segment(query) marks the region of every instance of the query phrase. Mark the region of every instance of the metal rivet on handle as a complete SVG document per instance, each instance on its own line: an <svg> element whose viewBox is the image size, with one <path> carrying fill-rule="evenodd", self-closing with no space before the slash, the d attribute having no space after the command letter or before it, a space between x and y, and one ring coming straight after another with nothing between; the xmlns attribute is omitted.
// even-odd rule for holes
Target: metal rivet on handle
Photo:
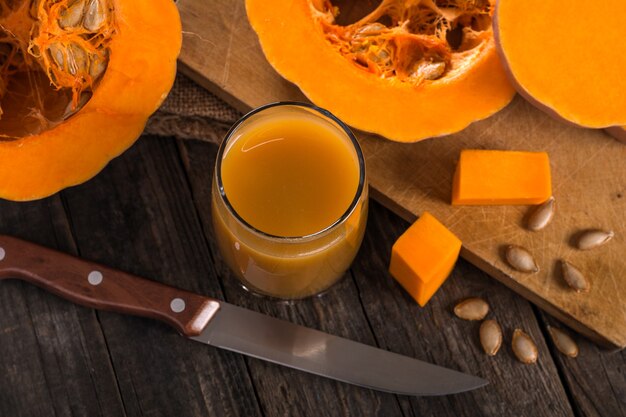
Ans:
<svg viewBox="0 0 626 417"><path fill-rule="evenodd" d="M5 258L6 254L5 250L1 247L0 248L0 261L1 261Z"/></svg>
<svg viewBox="0 0 626 417"><path fill-rule="evenodd" d="M103 279L103 275L101 272L97 271L93 271L89 273L88 277L88 281L91 285L96 286L102 283Z"/></svg>
<svg viewBox="0 0 626 417"><path fill-rule="evenodd" d="M170 306L171 310L176 313L179 313L185 310L186 305L184 300L180 298L175 298L171 301Z"/></svg>

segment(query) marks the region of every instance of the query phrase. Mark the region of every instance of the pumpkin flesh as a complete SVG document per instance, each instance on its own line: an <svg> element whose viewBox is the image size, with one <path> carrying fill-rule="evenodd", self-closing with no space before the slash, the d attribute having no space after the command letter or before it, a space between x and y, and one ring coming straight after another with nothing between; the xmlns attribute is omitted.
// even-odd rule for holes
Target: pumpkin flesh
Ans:
<svg viewBox="0 0 626 417"><path fill-rule="evenodd" d="M463 243L450 231L433 216L425 211L420 218L403 233L393 245L389 269L390 273L415 300L423 307L441 286L450 274L458 258Z"/></svg>
<svg viewBox="0 0 626 417"><path fill-rule="evenodd" d="M467 149L462 151L458 162L453 181L451 205L499 205L540 204L549 199L552 194L551 172L548 153L543 152L512 151L492 150L473 150Z"/></svg>
<svg viewBox="0 0 626 417"><path fill-rule="evenodd" d="M556 117L584 127L603 128L626 124L626 79L623 72L626 65L626 27L624 18L626 14L626 2L622 0L610 0L595 2L584 0L498 0L494 22L497 44L509 73L518 91L539 108Z"/></svg>
<svg viewBox="0 0 626 417"><path fill-rule="evenodd" d="M156 110L171 87L175 74L176 60L181 44L180 18L172 0L18 0L2 3L0 10L0 101L0 197L15 200L29 200L47 196L63 188L83 182L99 172L108 161L128 148L140 135L150 114Z"/></svg>
<svg viewBox="0 0 626 417"><path fill-rule="evenodd" d="M385 0L374 10L355 22L343 25L338 23L339 10L328 1L293 0L287 3L279 1L247 0L246 5L249 20L259 39L267 59L282 76L296 84L314 103L329 110L354 127L379 134L398 141L409 142L459 131L472 122L489 116L508 104L514 95L514 90L507 79L496 52L491 29L492 2L485 0L425 0L419 1Z"/></svg>

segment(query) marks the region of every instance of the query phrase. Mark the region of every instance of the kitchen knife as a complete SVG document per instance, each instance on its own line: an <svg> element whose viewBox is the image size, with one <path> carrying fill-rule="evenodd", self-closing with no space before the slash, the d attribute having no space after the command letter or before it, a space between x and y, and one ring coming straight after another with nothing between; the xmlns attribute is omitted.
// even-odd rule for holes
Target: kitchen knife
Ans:
<svg viewBox="0 0 626 417"><path fill-rule="evenodd" d="M158 319L172 326L186 337L207 344L337 380L377 390L408 395L442 395L463 392L483 386L488 383L483 379L352 341L271 317L221 301L141 278L8 236L0 236L0 279L19 278L78 304L98 309Z"/></svg>

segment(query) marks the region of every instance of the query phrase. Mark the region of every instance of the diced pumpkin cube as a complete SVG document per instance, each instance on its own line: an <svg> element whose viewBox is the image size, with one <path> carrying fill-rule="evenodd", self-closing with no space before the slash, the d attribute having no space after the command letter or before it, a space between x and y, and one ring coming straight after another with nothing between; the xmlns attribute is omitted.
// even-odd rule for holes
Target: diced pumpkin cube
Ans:
<svg viewBox="0 0 626 417"><path fill-rule="evenodd" d="M491 150L462 150L454 178L452 200L452 205L496 205L519 204L539 204L544 202L552 195L550 165L547 153L541 152L501 151Z"/></svg>
<svg viewBox="0 0 626 417"><path fill-rule="evenodd" d="M425 305L448 277L454 266L459 255L462 243L459 239L428 212L424 212L422 216L396 241L392 248L389 272L421 306Z"/></svg>

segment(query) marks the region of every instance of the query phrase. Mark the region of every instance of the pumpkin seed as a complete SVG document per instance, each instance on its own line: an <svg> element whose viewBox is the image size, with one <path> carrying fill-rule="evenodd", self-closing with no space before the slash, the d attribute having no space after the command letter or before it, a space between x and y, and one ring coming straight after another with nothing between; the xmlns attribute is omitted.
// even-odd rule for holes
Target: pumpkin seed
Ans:
<svg viewBox="0 0 626 417"><path fill-rule="evenodd" d="M488 314L489 310L489 306L487 302L481 298L473 297L464 300L458 303L454 308L454 312L456 316L462 319L467 320L482 320Z"/></svg>
<svg viewBox="0 0 626 417"><path fill-rule="evenodd" d="M107 11L103 1L99 0L89 0L86 12L83 19L83 27L91 32L95 32L99 30L102 26L106 19L107 15Z"/></svg>
<svg viewBox="0 0 626 417"><path fill-rule="evenodd" d="M547 226L551 221L554 215L555 211L555 197L550 197L547 201L534 208L530 213L528 217L527 224L528 229L532 231L537 231L541 230Z"/></svg>
<svg viewBox="0 0 626 417"><path fill-rule="evenodd" d="M87 68L87 52L78 45L74 43L70 43L68 47L66 52L67 56L67 62L68 70L70 74L75 75L79 72Z"/></svg>
<svg viewBox="0 0 626 417"><path fill-rule="evenodd" d="M414 74L418 77L420 77L426 80L434 80L440 78L443 74L445 72L446 66L445 62L424 62L419 65L417 70Z"/></svg>
<svg viewBox="0 0 626 417"><path fill-rule="evenodd" d="M505 255L506 259L510 266L517 270L521 272L531 273L535 273L539 271L539 268L530 252L526 249L520 246L516 245L509 245L506 249Z"/></svg>
<svg viewBox="0 0 626 417"><path fill-rule="evenodd" d="M0 16L3 22L0 37L0 63L6 76L0 83L0 98L16 87L6 82L15 74L40 73L47 77L56 93L45 92L46 99L40 99L38 90L28 96L24 103L35 116L36 121L23 126L14 123L0 129L3 137L22 137L23 133L36 134L55 125L61 120L69 117L80 108L96 89L107 68L110 56L109 48L118 30L112 0L1 0L0 5Z"/></svg>
<svg viewBox="0 0 626 417"><path fill-rule="evenodd" d="M99 79L105 71L107 67L108 63L108 53L105 49L101 54L92 54L90 58L89 73L93 80Z"/></svg>
<svg viewBox="0 0 626 417"><path fill-rule="evenodd" d="M594 248L605 244L614 237L614 232L596 229L594 230L589 230L583 233L580 237L577 245L579 250L589 250Z"/></svg>
<svg viewBox="0 0 626 417"><path fill-rule="evenodd" d="M531 364L536 362L538 358L538 350L534 342L530 336L520 329L515 329L512 339L512 349L515 355L520 362L527 364Z"/></svg>
<svg viewBox="0 0 626 417"><path fill-rule="evenodd" d="M548 326L548 330L555 345L560 352L567 356L574 358L578 356L579 350L577 345L575 341L567 334L563 331L559 329Z"/></svg>
<svg viewBox="0 0 626 417"><path fill-rule="evenodd" d="M589 281L578 268L575 267L570 263L564 260L561 260L561 264L563 277L567 284L576 291L585 293L589 292L591 285Z"/></svg>
<svg viewBox="0 0 626 417"><path fill-rule="evenodd" d="M51 43L48 49L48 53L49 55L57 65L59 69L63 69L65 64L64 49L63 45L60 43Z"/></svg>
<svg viewBox="0 0 626 417"><path fill-rule="evenodd" d="M380 23L376 22L375 23L367 24L363 26L356 30L354 37L355 38L366 36L375 36L381 34L381 33L390 30L386 26Z"/></svg>
<svg viewBox="0 0 626 417"><path fill-rule="evenodd" d="M59 20L58 20L60 28L70 28L78 26L83 18L83 14L85 6L84 0L75 0L77 1L70 2L67 7L61 11Z"/></svg>
<svg viewBox="0 0 626 417"><path fill-rule="evenodd" d="M492 319L484 321L481 325L479 331L479 336L481 344L486 354L490 356L494 356L497 353L501 346L503 337L501 328L497 321Z"/></svg>

